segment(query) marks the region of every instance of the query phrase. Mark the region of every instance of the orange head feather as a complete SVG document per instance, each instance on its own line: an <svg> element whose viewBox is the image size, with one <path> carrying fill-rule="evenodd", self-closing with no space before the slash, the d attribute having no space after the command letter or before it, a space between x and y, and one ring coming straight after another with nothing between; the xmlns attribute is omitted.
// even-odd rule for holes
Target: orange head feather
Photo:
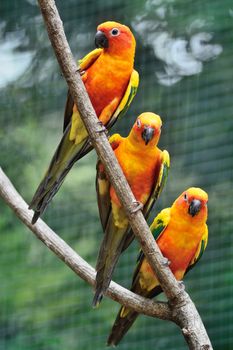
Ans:
<svg viewBox="0 0 233 350"><path fill-rule="evenodd" d="M95 43L97 47L102 47L107 52L117 55L120 54L121 56L123 51L128 55L129 50L134 57L136 43L133 35L131 31L128 27L117 22L109 21L101 24L97 27L97 31L95 39Z"/></svg>
<svg viewBox="0 0 233 350"><path fill-rule="evenodd" d="M131 130L129 137L132 142L138 144L142 147L153 147L157 146L160 136L161 132L162 122L160 116L150 112L145 112L140 115L137 119Z"/></svg>
<svg viewBox="0 0 233 350"><path fill-rule="evenodd" d="M208 210L207 208L208 196L206 192L199 188L191 187L182 193L177 199L174 203L172 207L177 212L175 213L184 218L190 217L189 218L190 220L195 221L201 221L205 222L207 218L207 214Z"/></svg>

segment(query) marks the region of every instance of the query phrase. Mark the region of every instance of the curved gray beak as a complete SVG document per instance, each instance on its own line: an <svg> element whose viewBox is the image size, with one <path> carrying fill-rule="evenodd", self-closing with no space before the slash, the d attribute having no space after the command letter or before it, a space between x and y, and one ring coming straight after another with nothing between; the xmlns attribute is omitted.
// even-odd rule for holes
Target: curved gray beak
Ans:
<svg viewBox="0 0 233 350"><path fill-rule="evenodd" d="M145 127L141 135L142 135L143 141L144 139L146 146L149 142L153 137L154 133L154 129L151 127Z"/></svg>
<svg viewBox="0 0 233 350"><path fill-rule="evenodd" d="M188 212L192 217L194 216L200 211L201 207L201 202L199 200L195 199L196 200L192 200L192 202L191 202L189 207Z"/></svg>
<svg viewBox="0 0 233 350"><path fill-rule="evenodd" d="M95 36L95 46L98 48L108 48L109 45L108 40L108 39L105 34L101 31L97 31L96 35Z"/></svg>

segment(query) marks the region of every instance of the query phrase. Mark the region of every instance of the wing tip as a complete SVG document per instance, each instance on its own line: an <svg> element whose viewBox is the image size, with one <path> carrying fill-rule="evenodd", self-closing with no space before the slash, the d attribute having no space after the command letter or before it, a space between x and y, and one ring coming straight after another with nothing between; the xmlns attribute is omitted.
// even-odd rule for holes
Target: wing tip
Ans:
<svg viewBox="0 0 233 350"><path fill-rule="evenodd" d="M163 150L163 160L167 167L170 168L170 156L168 151L167 150Z"/></svg>
<svg viewBox="0 0 233 350"><path fill-rule="evenodd" d="M120 340L121 339L118 339L117 335L119 334L115 332L116 330L115 331L114 326L107 340L107 346L109 347L113 347L115 348L118 344Z"/></svg>
<svg viewBox="0 0 233 350"><path fill-rule="evenodd" d="M139 84L139 72L138 74L137 70L133 69L133 71L131 75L132 83L133 86L137 88Z"/></svg>
<svg viewBox="0 0 233 350"><path fill-rule="evenodd" d="M97 290L95 293L92 303L92 307L94 308L98 308L103 298L103 294L102 291Z"/></svg>
<svg viewBox="0 0 233 350"><path fill-rule="evenodd" d="M112 347L116 348L117 344L115 344L114 340L111 339L111 334L109 338L108 337L107 345L108 347Z"/></svg>
<svg viewBox="0 0 233 350"><path fill-rule="evenodd" d="M32 218L31 223L33 225L36 223L39 218L41 213L39 212L41 211L34 211L34 214Z"/></svg>
<svg viewBox="0 0 233 350"><path fill-rule="evenodd" d="M124 336L127 332L128 328L124 329L124 323L125 323L123 319L122 318L120 318L121 322L123 320L123 326L116 323L114 324L110 334L107 341L107 346L109 347L113 347L115 348L120 342Z"/></svg>

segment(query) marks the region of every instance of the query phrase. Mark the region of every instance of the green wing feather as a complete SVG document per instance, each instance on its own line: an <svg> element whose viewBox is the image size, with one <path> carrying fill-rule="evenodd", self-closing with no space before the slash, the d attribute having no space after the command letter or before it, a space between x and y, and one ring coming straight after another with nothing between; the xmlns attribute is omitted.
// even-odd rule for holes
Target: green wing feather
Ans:
<svg viewBox="0 0 233 350"><path fill-rule="evenodd" d="M117 108L112 117L109 121L106 126L108 129L112 127L118 118L121 118L127 111L131 103L137 92L138 87L139 83L139 75L137 71L133 69L133 71L130 78L129 83L127 87L124 95Z"/></svg>
<svg viewBox="0 0 233 350"><path fill-rule="evenodd" d="M106 223L106 227L104 235L99 252L96 267L96 277L95 294L93 300L93 306L95 307L99 305L102 299L103 295L107 289L110 283L114 269L120 256L124 242L125 234L126 229L117 227L114 223L113 215L111 210Z"/></svg>
<svg viewBox="0 0 233 350"><path fill-rule="evenodd" d="M136 319L138 315L137 313L131 310L124 307L121 307L120 311L119 311L109 336L107 343L114 346L118 344L130 328ZM150 291L142 290L140 286L139 279L140 276L139 273L142 263L145 258L143 253L140 252L138 259L138 263L136 269L134 273L132 286L131 290L139 294L149 298L152 298L162 292L162 288L158 285ZM153 235L156 240L162 235L168 224L170 219L170 207L161 211L155 219L150 227L151 231ZM204 235L203 233L201 241L193 258L191 261L186 273L195 266L200 259L207 245L208 239L208 229L206 224Z"/></svg>
<svg viewBox="0 0 233 350"><path fill-rule="evenodd" d="M147 218L156 200L157 200L161 193L166 183L170 166L170 158L169 154L165 149L162 153L162 157L161 166L159 174L158 179L156 182L152 192L145 206L144 207L143 211L145 218Z"/></svg>
<svg viewBox="0 0 233 350"><path fill-rule="evenodd" d="M113 346L117 345L128 331L136 319L139 314L131 310L124 307L121 307L119 311L111 331L107 343L109 345L113 345ZM147 291L141 288L139 281L139 276L140 278L139 272L141 268L142 263L145 258L141 250L137 260L138 261L133 277L131 289L134 292L140 295L150 298L154 297L162 292L160 285L158 285L150 291ZM161 211L155 219L150 227L152 234L156 240L164 231L167 226L170 219L170 207Z"/></svg>
<svg viewBox="0 0 233 350"><path fill-rule="evenodd" d="M65 132L66 127L68 126L71 120L71 119L73 112L73 108L74 104L73 99L71 95L70 90L68 90L67 96L65 109L64 114L63 128L63 132Z"/></svg>
<svg viewBox="0 0 233 350"><path fill-rule="evenodd" d="M96 185L97 199L99 211L99 214L103 230L105 232L109 216L111 213L111 203L109 191L110 187L110 183L108 179L107 175L101 162L98 160L96 168L97 169L96 178ZM115 134L110 137L109 141L113 149L116 149L120 143L123 138L118 134Z"/></svg>
<svg viewBox="0 0 233 350"><path fill-rule="evenodd" d="M98 202L99 214L102 226L103 227L103 231L105 231L106 226L111 210L111 205L109 189L110 189L110 183L104 170L101 161L97 161L96 171L97 169L96 178L96 182L97 202Z"/></svg>
<svg viewBox="0 0 233 350"><path fill-rule="evenodd" d="M155 240L157 240L164 231L164 230L167 226L170 220L170 208L165 208L156 216L153 222L150 227L151 232ZM144 254L142 250L140 250L137 260L138 264L135 270L133 280L134 281L137 275L141 265L144 258Z"/></svg>
<svg viewBox="0 0 233 350"><path fill-rule="evenodd" d="M206 224L205 227L205 231L199 244L196 252L188 267L185 272L185 275L194 267L201 258L206 248L208 241L208 228Z"/></svg>
<svg viewBox="0 0 233 350"><path fill-rule="evenodd" d="M100 218L104 233L104 235L98 256L96 268L97 273L96 280L96 289L93 301L93 306L98 306L106 289L110 283L112 274L121 252L123 243L124 242L125 228L121 229L115 226L112 211L110 193L109 194L110 187L110 183L108 179L103 166L99 160L97 164L96 187L98 204ZM113 149L117 148L123 138L118 134L114 134L109 140Z"/></svg>
<svg viewBox="0 0 233 350"><path fill-rule="evenodd" d="M168 224L170 220L170 208L165 208L156 216L150 227L150 229L155 240L156 240L156 242L160 235L168 225Z"/></svg>
<svg viewBox="0 0 233 350"><path fill-rule="evenodd" d="M30 209L34 209L35 213L31 223L35 223L39 217L44 211L52 199L59 189L63 182L65 177L76 161L77 161L92 150L92 147L89 141L89 137L85 137L80 143L76 144L69 139L72 123L73 108L74 104L72 98L68 90L67 100L64 117L64 126L63 124L64 133L61 141L51 161L49 168L37 189L29 206ZM124 95L112 117L106 126L108 129L116 122L117 118L125 113L136 93L139 81L139 77L137 72L133 70L127 87ZM103 50L101 49L95 49L78 62L80 71L81 73L91 65L99 56ZM83 131L85 132L85 127L83 127ZM79 124L83 124L81 120Z"/></svg>
<svg viewBox="0 0 233 350"><path fill-rule="evenodd" d="M70 130L69 126L68 126L58 147L52 159L49 167L44 177L38 187L35 193L29 206L29 209L34 209L35 212L32 221L33 225L44 211L51 200L57 192L64 181L65 177L76 161L77 157L80 153L84 155L91 150L91 146L88 142L88 140L84 140L79 144L77 145L69 140L69 136Z"/></svg>
<svg viewBox="0 0 233 350"><path fill-rule="evenodd" d="M81 74L92 65L95 61L100 55L102 53L103 49L99 48L92 51L82 58L83 59L78 60L78 68ZM73 99L71 95L69 89L68 91L66 103L64 114L63 133L70 122L73 112L73 108L74 104Z"/></svg>

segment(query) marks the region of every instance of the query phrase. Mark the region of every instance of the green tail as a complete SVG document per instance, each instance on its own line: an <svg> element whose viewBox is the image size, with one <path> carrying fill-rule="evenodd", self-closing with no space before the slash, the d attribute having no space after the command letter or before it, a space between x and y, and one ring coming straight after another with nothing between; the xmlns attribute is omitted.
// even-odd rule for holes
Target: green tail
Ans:
<svg viewBox="0 0 233 350"><path fill-rule="evenodd" d="M80 144L76 144L72 141L69 140L70 126L68 126L65 131L63 135L62 139L52 159L49 167L43 179L39 185L35 193L29 206L29 209L33 209L35 212L32 220L32 224L34 224L44 211L52 199L59 189L63 182L66 176L76 161L80 159L92 149L92 147L89 142L89 137L85 138Z"/></svg>
<svg viewBox="0 0 233 350"><path fill-rule="evenodd" d="M113 326L111 330L111 332L107 341L107 345L110 346L116 346L121 340L131 327L134 322L139 315L138 313L130 309L125 308L121 307L119 311ZM158 295L162 292L162 290L160 286L156 286L153 290L149 291L149 292L142 289L141 289L140 285L137 280L136 285L134 282L131 291L134 291L133 292L140 295L148 298L152 298Z"/></svg>
<svg viewBox="0 0 233 350"><path fill-rule="evenodd" d="M122 317L121 316L122 308L121 308L118 314L114 324L112 328L111 332L107 341L107 345L110 346L116 346L121 340L127 332L134 322L139 314L137 312L129 310L126 316Z"/></svg>
<svg viewBox="0 0 233 350"><path fill-rule="evenodd" d="M109 218L105 233L100 249L97 261L96 270L97 271L96 280L95 295L93 299L93 307L97 307L100 303L102 299L104 293L107 289L111 281L112 276L115 267L117 263L123 247L125 239L125 233L128 227L120 229L115 226L113 222L112 213Z"/></svg>

